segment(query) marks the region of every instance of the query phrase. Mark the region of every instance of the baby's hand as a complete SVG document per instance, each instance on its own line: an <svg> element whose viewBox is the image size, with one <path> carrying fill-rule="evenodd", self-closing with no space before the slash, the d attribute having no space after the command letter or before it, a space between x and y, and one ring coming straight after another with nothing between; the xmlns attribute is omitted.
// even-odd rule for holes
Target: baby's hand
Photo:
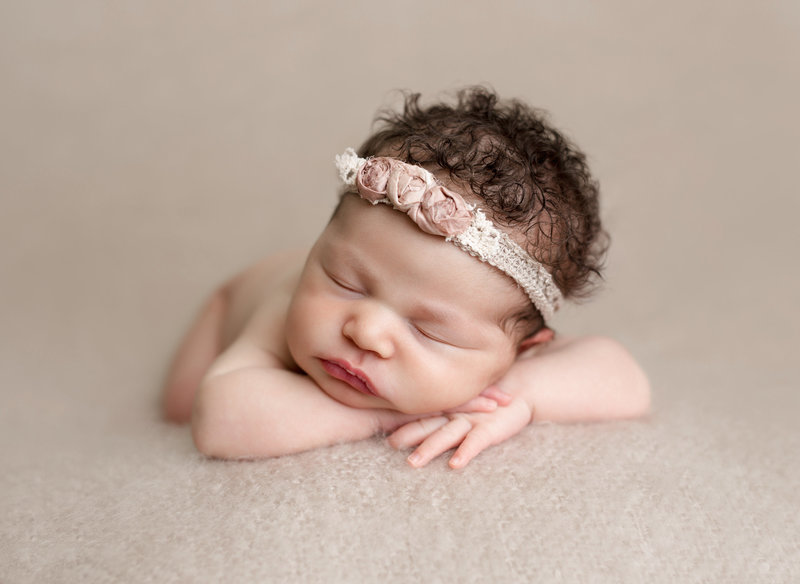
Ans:
<svg viewBox="0 0 800 584"><path fill-rule="evenodd" d="M490 446L498 444L513 436L530 423L532 415L531 408L521 399L511 399L509 403L496 408L494 412L452 413L424 418L405 424L389 436L388 442L395 450L418 446L408 458L409 465L418 468L424 466L433 459L451 448L458 447L455 453L449 460L449 465L455 469L463 468L477 455Z"/></svg>
<svg viewBox="0 0 800 584"><path fill-rule="evenodd" d="M500 406L508 405L514 397L495 386L491 386L485 390L478 396L463 404L445 411L426 414L422 415L425 419L444 416L449 414L464 413L493 412ZM376 423L382 432L392 432L403 426L420 419L421 414L406 414L392 410L375 410Z"/></svg>
<svg viewBox="0 0 800 584"><path fill-rule="evenodd" d="M498 386L494 385L483 391L480 395L461 405L443 412L444 414L461 413L494 412L498 406L506 406L512 401L513 397L499 388Z"/></svg>

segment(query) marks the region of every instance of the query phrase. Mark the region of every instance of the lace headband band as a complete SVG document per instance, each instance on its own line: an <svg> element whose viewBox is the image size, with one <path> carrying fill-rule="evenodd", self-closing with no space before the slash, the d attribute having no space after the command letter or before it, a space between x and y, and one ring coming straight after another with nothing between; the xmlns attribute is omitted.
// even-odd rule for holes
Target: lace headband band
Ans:
<svg viewBox="0 0 800 584"><path fill-rule="evenodd" d="M425 232L444 237L464 251L504 272L524 290L547 322L559 307L561 294L548 271L505 233L497 229L481 210L467 203L462 196L438 183L433 174L421 167L386 157L360 158L351 147L336 157L336 166L345 185L353 187L360 197L374 204L383 203L407 214Z"/></svg>

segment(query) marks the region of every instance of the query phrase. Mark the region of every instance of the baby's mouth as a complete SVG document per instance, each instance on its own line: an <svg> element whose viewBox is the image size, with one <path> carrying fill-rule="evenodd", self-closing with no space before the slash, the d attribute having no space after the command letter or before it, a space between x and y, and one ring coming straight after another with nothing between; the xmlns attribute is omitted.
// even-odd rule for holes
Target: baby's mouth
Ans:
<svg viewBox="0 0 800 584"><path fill-rule="evenodd" d="M345 361L337 360L320 359L323 369L331 376L346 383L358 391L367 395L377 396L378 394L374 389L367 375L363 372L353 367Z"/></svg>

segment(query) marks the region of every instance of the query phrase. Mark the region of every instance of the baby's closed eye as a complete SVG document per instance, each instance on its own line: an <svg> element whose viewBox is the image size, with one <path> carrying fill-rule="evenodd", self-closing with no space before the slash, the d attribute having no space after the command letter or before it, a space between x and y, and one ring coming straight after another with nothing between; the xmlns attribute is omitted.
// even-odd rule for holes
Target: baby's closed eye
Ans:
<svg viewBox="0 0 800 584"><path fill-rule="evenodd" d="M411 328L420 336L424 338L435 342L449 344L445 339L430 330L419 325L415 323L411 323Z"/></svg>
<svg viewBox="0 0 800 584"><path fill-rule="evenodd" d="M349 281L341 276L335 275L325 269L325 273L330 281L338 288L351 293L362 295L364 292L358 284Z"/></svg>
<svg viewBox="0 0 800 584"><path fill-rule="evenodd" d="M468 348L467 343L467 339L462 335L455 331L435 325L411 321L410 325L413 332L417 336L424 342L428 342L460 349Z"/></svg>

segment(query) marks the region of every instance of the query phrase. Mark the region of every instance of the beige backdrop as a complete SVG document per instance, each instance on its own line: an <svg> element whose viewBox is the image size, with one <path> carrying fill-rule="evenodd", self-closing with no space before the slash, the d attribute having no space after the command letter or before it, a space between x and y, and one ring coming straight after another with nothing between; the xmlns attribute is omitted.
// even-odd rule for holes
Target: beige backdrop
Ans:
<svg viewBox="0 0 800 584"><path fill-rule="evenodd" d="M14 1L0 0L0 524L0 581L82 581L257 581L458 580L791 582L800 578L797 359L800 338L797 169L800 162L800 8L789 0L770 2L433 2ZM364 139L376 108L397 102L398 87L434 96L474 82L550 110L553 120L586 149L603 188L605 220L613 238L605 288L595 301L558 317L564 332L609 334L624 341L647 368L654 384L655 414L649 421L629 424L530 428L512 443L486 453L463 473L449 473L441 463L416 474L378 440L250 465L206 461L194 453L186 430L161 424L156 409L158 385L171 351L202 298L223 278L271 250L311 242L332 209L336 185L332 156Z"/></svg>

